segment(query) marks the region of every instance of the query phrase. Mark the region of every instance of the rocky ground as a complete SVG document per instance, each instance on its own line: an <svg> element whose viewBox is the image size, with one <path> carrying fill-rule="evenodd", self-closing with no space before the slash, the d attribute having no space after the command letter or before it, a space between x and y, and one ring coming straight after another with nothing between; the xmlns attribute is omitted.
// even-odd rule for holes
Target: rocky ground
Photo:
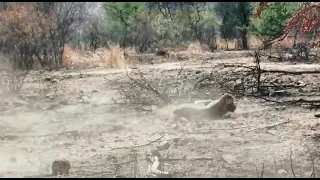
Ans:
<svg viewBox="0 0 320 180"><path fill-rule="evenodd" d="M299 107L281 107L264 103L261 99L249 98L244 97L237 100L237 110L227 119L192 122L175 122L168 118L172 112L172 108L168 106L152 111L135 111L119 103L114 104L114 99L120 98L114 81L121 82L126 80L126 71L122 69L95 69L91 70L47 72L41 74L37 71L32 72L26 79L23 89L19 95L2 96L0 107L0 152L1 156L0 177L24 177L29 176L44 177L51 173L51 164L56 159L65 159L71 161L71 167L69 177L112 177L119 175L130 177L148 177L148 164L146 160L146 154L157 148L170 145L159 152L167 159L164 166L165 171L174 172L175 177L255 177L260 176L269 177L310 177L312 170L312 162L316 163L314 169L318 170L317 141L311 139L308 135L314 131L310 126L315 126L319 120L314 117L315 110L310 110ZM184 65L183 77L180 81L191 84L196 82L202 75L211 71L214 64L221 63L252 63L252 58L247 57L227 56L208 55L200 60L193 56L186 65L184 61L139 66L140 71L149 78L172 79ZM262 62L262 66L271 69L307 70L320 68L318 64L299 64ZM205 94L202 90L195 91L187 97L182 96L177 102L191 102L196 99L210 99L213 95L220 96L222 91L215 89L208 89ZM291 81L302 81L310 85L311 89L316 92L319 75L310 74L291 77ZM45 77L50 77L48 82L41 80Z"/></svg>

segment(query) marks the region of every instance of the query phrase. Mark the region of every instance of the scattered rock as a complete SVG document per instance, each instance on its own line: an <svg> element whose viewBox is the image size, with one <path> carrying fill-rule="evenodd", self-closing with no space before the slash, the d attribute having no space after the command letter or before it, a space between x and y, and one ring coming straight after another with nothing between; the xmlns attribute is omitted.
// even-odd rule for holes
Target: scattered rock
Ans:
<svg viewBox="0 0 320 180"><path fill-rule="evenodd" d="M291 93L285 90L276 90L278 91L271 92L270 95L271 96L273 97L278 96L291 96Z"/></svg>
<svg viewBox="0 0 320 180"><path fill-rule="evenodd" d="M73 144L69 143L64 143L65 146L71 146Z"/></svg>
<svg viewBox="0 0 320 180"><path fill-rule="evenodd" d="M303 177L301 178L311 178L312 171L308 171L303 173Z"/></svg>
<svg viewBox="0 0 320 180"><path fill-rule="evenodd" d="M52 80L52 77L46 77L42 80L47 81L48 81L48 82Z"/></svg>
<svg viewBox="0 0 320 180"><path fill-rule="evenodd" d="M201 70L198 70L194 73L196 74L200 74L201 72Z"/></svg>
<svg viewBox="0 0 320 180"><path fill-rule="evenodd" d="M284 106L277 106L275 109L278 111L282 111L286 109L286 107Z"/></svg>
<svg viewBox="0 0 320 180"><path fill-rule="evenodd" d="M80 94L79 101L77 102L82 103L88 104L89 102L90 97L86 95L81 95Z"/></svg>
<svg viewBox="0 0 320 180"><path fill-rule="evenodd" d="M24 105L24 103L15 101L14 103L13 101L13 106L16 107L20 107Z"/></svg>
<svg viewBox="0 0 320 180"><path fill-rule="evenodd" d="M118 139L114 140L114 142L123 142L125 141L121 139Z"/></svg>
<svg viewBox="0 0 320 180"><path fill-rule="evenodd" d="M54 176L61 175L65 175L69 174L69 169L70 171L71 166L70 162L67 160L55 160L52 164L52 175Z"/></svg>
<svg viewBox="0 0 320 180"><path fill-rule="evenodd" d="M320 112L318 112L313 116L316 117L320 117Z"/></svg>
<svg viewBox="0 0 320 180"><path fill-rule="evenodd" d="M52 104L47 107L43 109L45 110L52 110L58 107L58 105L56 104Z"/></svg>
<svg viewBox="0 0 320 180"><path fill-rule="evenodd" d="M68 79L72 78L72 75L67 75L63 76L64 79Z"/></svg>
<svg viewBox="0 0 320 180"><path fill-rule="evenodd" d="M173 141L174 143L178 143L179 142L181 138L174 138Z"/></svg>
<svg viewBox="0 0 320 180"><path fill-rule="evenodd" d="M126 176L122 175L117 175L112 178L126 178Z"/></svg>
<svg viewBox="0 0 320 180"><path fill-rule="evenodd" d="M100 105L96 104L92 104L92 107L98 107Z"/></svg>
<svg viewBox="0 0 320 180"><path fill-rule="evenodd" d="M157 150L152 150L151 152L151 156L154 156L161 157L161 155L159 151Z"/></svg>
<svg viewBox="0 0 320 180"><path fill-rule="evenodd" d="M280 174L278 175L287 174L287 171L283 169L279 169L281 170L277 170L279 171L276 173Z"/></svg>
<svg viewBox="0 0 320 180"><path fill-rule="evenodd" d="M28 100L26 101L34 100L38 100L39 98L39 96L37 95L31 95L25 96L21 95L20 98L23 100Z"/></svg>
<svg viewBox="0 0 320 180"><path fill-rule="evenodd" d="M108 133L113 132L119 131L125 129L125 127L121 125L114 125L110 128L111 129L107 131L110 132Z"/></svg>
<svg viewBox="0 0 320 180"><path fill-rule="evenodd" d="M7 111L9 109L6 107L2 106L1 108L0 106L0 111L3 112Z"/></svg>
<svg viewBox="0 0 320 180"><path fill-rule="evenodd" d="M10 160L10 162L16 162L17 161L16 157L11 157Z"/></svg>
<svg viewBox="0 0 320 180"><path fill-rule="evenodd" d="M224 154L223 156L222 154L222 159L229 164L234 164L236 162L236 158L233 156L229 154Z"/></svg>
<svg viewBox="0 0 320 180"><path fill-rule="evenodd" d="M55 99L54 98L54 94L47 94L45 97L51 100Z"/></svg>
<svg viewBox="0 0 320 180"><path fill-rule="evenodd" d="M55 84L59 82L59 80L57 79L53 79L49 82L52 84Z"/></svg>
<svg viewBox="0 0 320 180"><path fill-rule="evenodd" d="M315 140L318 140L319 142L320 138L320 134L316 132L315 132L311 134L311 138Z"/></svg>
<svg viewBox="0 0 320 180"><path fill-rule="evenodd" d="M68 100L66 99L61 101L60 100L60 104L64 105L68 105Z"/></svg>
<svg viewBox="0 0 320 180"><path fill-rule="evenodd" d="M92 93L96 93L100 91L97 90L92 90Z"/></svg>
<svg viewBox="0 0 320 180"><path fill-rule="evenodd" d="M0 136L0 139L3 140L14 140L18 138L18 136L10 135L3 135L5 136Z"/></svg>
<svg viewBox="0 0 320 180"><path fill-rule="evenodd" d="M161 143L156 147L157 149L157 150L161 151L169 149L170 145L167 141L165 141Z"/></svg>

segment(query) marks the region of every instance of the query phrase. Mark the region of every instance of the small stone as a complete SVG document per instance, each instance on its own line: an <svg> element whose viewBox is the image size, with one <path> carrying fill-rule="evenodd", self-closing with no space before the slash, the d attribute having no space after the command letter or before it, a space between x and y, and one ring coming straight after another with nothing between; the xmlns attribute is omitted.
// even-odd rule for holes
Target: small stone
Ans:
<svg viewBox="0 0 320 180"><path fill-rule="evenodd" d="M13 102L13 104L15 107L19 107L23 106L23 103L19 102Z"/></svg>
<svg viewBox="0 0 320 180"><path fill-rule="evenodd" d="M277 106L275 109L278 111L282 111L286 109L286 107L284 106Z"/></svg>
<svg viewBox="0 0 320 180"><path fill-rule="evenodd" d="M287 174L287 171L283 170L285 169L280 169L280 171L279 169L277 173L280 175L285 174Z"/></svg>
<svg viewBox="0 0 320 180"><path fill-rule="evenodd" d="M92 152L96 152L96 149L92 148L91 151Z"/></svg>
<svg viewBox="0 0 320 180"><path fill-rule="evenodd" d="M196 74L200 74L201 72L201 70L198 70L194 73Z"/></svg>
<svg viewBox="0 0 320 180"><path fill-rule="evenodd" d="M8 108L6 107L1 107L0 110L2 112L4 112L8 110Z"/></svg>
<svg viewBox="0 0 320 180"><path fill-rule="evenodd" d="M318 112L313 116L316 117L320 117L320 112Z"/></svg>
<svg viewBox="0 0 320 180"><path fill-rule="evenodd" d="M65 146L71 146L73 144L69 143L64 143Z"/></svg>
<svg viewBox="0 0 320 180"><path fill-rule="evenodd" d="M57 79L53 79L49 82L52 84L58 83L60 81Z"/></svg>
<svg viewBox="0 0 320 180"><path fill-rule="evenodd" d="M168 142L165 141L161 143L156 147L157 149L157 150L161 151L169 149L170 145Z"/></svg>
<svg viewBox="0 0 320 180"><path fill-rule="evenodd" d="M10 162L16 162L17 161L16 157L11 157L10 160Z"/></svg>
<svg viewBox="0 0 320 180"><path fill-rule="evenodd" d="M224 154L223 156L222 154L222 159L229 164L234 164L236 162L236 158L233 156L229 154Z"/></svg>
<svg viewBox="0 0 320 180"><path fill-rule="evenodd" d="M63 105L68 105L68 100L64 99L66 100L63 100L59 103Z"/></svg>
<svg viewBox="0 0 320 180"><path fill-rule="evenodd" d="M45 97L51 100L55 99L52 97L55 95L51 94L47 94Z"/></svg>
<svg viewBox="0 0 320 180"><path fill-rule="evenodd" d="M311 178L312 171L308 171L303 173L303 177L301 178Z"/></svg>
<svg viewBox="0 0 320 180"><path fill-rule="evenodd" d="M97 90L92 90L92 93L97 93L99 91Z"/></svg>
<svg viewBox="0 0 320 180"><path fill-rule="evenodd" d="M174 138L173 141L174 143L178 143L179 142L181 138Z"/></svg>

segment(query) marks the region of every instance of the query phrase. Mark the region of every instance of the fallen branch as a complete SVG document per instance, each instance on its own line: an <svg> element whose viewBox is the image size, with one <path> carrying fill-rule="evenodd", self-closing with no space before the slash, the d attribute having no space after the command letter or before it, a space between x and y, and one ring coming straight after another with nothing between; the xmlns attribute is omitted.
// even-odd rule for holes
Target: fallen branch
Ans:
<svg viewBox="0 0 320 180"><path fill-rule="evenodd" d="M179 161L183 160L194 161L209 161L213 160L213 157L194 157L188 158L184 157L182 158L176 158L164 159L161 160L165 161Z"/></svg>
<svg viewBox="0 0 320 180"><path fill-rule="evenodd" d="M204 129L200 129L200 131L203 130L207 130L202 132L190 132L186 130L182 130L183 132L187 132L189 134L209 134L213 132L211 131L217 131L221 130L225 131L232 130L230 131L240 129L246 129L250 127L253 127L251 126L246 126L242 127L228 128L216 128Z"/></svg>
<svg viewBox="0 0 320 180"><path fill-rule="evenodd" d="M310 176L311 178L315 178L316 171L315 168L315 160L313 155L312 154L308 145L306 145L307 150L309 154L312 164L312 171Z"/></svg>
<svg viewBox="0 0 320 180"><path fill-rule="evenodd" d="M111 148L110 150L125 149L135 148L138 147L142 147L150 145L155 142L160 140L160 139L164 137L164 135L163 135L158 138L152 141L145 144L139 145L129 146L121 147Z"/></svg>
<svg viewBox="0 0 320 180"><path fill-rule="evenodd" d="M309 74L319 74L320 72L320 70L319 69L309 70L291 71L285 70L279 70L271 69L267 70L265 69L261 69L260 73L277 73L290 74L294 75ZM255 70L255 66L244 65L234 64L227 64L221 63L218 65L225 67L243 68L245 68L251 70Z"/></svg>
<svg viewBox="0 0 320 180"><path fill-rule="evenodd" d="M59 133L48 134L44 135L33 135L19 136L17 137L44 137L53 136L57 136L67 134L72 134L70 135L75 134L76 134L79 132L76 130L72 130L74 131L67 131Z"/></svg>
<svg viewBox="0 0 320 180"><path fill-rule="evenodd" d="M131 160L129 161L118 163L114 163L110 164L106 163L98 164L92 164L84 166L74 166L71 168L78 168L93 167L105 166L108 165L119 166L127 164L134 162L135 162L135 160Z"/></svg>
<svg viewBox="0 0 320 180"><path fill-rule="evenodd" d="M293 166L292 152L292 150L290 147L290 158L291 170L294 178L296 178L296 177Z"/></svg>
<svg viewBox="0 0 320 180"><path fill-rule="evenodd" d="M286 124L291 122L291 120L287 120L289 121L286 121L274 124L265 126L263 127L256 128L248 131L246 132L250 132L260 129L271 129L280 125Z"/></svg>
<svg viewBox="0 0 320 180"><path fill-rule="evenodd" d="M75 171L73 172L77 174L78 173L85 173L83 174L88 175L89 172L89 175L93 175L97 174L101 175L99 174L115 174L113 172L107 171L100 172L94 171L88 171L85 170L81 171Z"/></svg>

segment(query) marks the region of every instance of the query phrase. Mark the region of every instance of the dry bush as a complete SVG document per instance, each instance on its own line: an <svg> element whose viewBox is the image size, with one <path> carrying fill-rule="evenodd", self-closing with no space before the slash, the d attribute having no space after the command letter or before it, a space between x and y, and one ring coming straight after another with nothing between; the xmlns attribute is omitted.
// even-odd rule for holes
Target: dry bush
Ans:
<svg viewBox="0 0 320 180"><path fill-rule="evenodd" d="M69 67L74 66L74 65L79 63L80 62L76 62L81 60L80 59L79 53L75 52L76 51L72 49L69 45L65 45L64 51L63 54L63 65Z"/></svg>
<svg viewBox="0 0 320 180"><path fill-rule="evenodd" d="M199 43L201 42L195 41L197 42L190 43L187 48L186 51L190 53L199 54L201 54L209 51L208 48L207 48L203 45Z"/></svg>
<svg viewBox="0 0 320 180"><path fill-rule="evenodd" d="M128 63L130 64L130 60L125 58L125 54L133 55L136 54L136 53L133 48L122 49L119 45L112 44L107 48L101 48L97 49L93 52L91 51L87 51L75 50L69 46L66 45L63 56L63 63L66 67L70 67L78 69L87 68L101 67L112 68L125 68Z"/></svg>
<svg viewBox="0 0 320 180"><path fill-rule="evenodd" d="M256 49L262 46L262 40L257 37L253 35L248 35L248 45L250 49Z"/></svg>
<svg viewBox="0 0 320 180"><path fill-rule="evenodd" d="M28 70L24 70L14 69L12 65L8 59L2 56L0 59L1 64L0 65L0 75L1 93L7 94L10 93L19 93L24 83L24 81L28 73Z"/></svg>
<svg viewBox="0 0 320 180"><path fill-rule="evenodd" d="M239 48L237 48L238 46L236 40L225 42L224 40L221 40L217 41L217 50L236 50Z"/></svg>
<svg viewBox="0 0 320 180"><path fill-rule="evenodd" d="M118 45L114 44L110 44L112 45L109 45L109 51L104 51L103 60L106 66L111 67L124 68L126 65L124 54L124 50Z"/></svg>
<svg viewBox="0 0 320 180"><path fill-rule="evenodd" d="M131 106L133 105L135 109L140 110L150 110L152 105L160 106L165 105L172 103L175 98L179 98L183 96L187 96L193 93L193 86L185 81L181 83L180 78L185 77L181 73L184 67L183 65L175 78L159 78L163 75L156 75L156 73L150 78L146 77L144 73L138 70L137 72L127 73L128 80L118 81L113 81L112 86L117 90L121 97L119 100L115 100L115 104L123 104Z"/></svg>
<svg viewBox="0 0 320 180"><path fill-rule="evenodd" d="M40 59L39 49L43 48L43 40L48 37L51 30L56 27L55 20L56 22L55 15L51 13L45 13L37 11L34 3L24 3L13 5L5 11L0 11L0 18L1 28L0 32L1 38L0 42L1 52L6 55L11 57L9 59L15 70L17 68L22 69L31 69L34 63L35 58ZM44 61L39 63L44 64Z"/></svg>
<svg viewBox="0 0 320 180"><path fill-rule="evenodd" d="M236 40L231 40L227 43L223 40L218 40L217 43L217 50L236 50L240 49L241 45L239 44L238 40L234 39ZM248 47L251 49L255 49L259 48L262 44L262 41L257 37L253 35L248 35Z"/></svg>

